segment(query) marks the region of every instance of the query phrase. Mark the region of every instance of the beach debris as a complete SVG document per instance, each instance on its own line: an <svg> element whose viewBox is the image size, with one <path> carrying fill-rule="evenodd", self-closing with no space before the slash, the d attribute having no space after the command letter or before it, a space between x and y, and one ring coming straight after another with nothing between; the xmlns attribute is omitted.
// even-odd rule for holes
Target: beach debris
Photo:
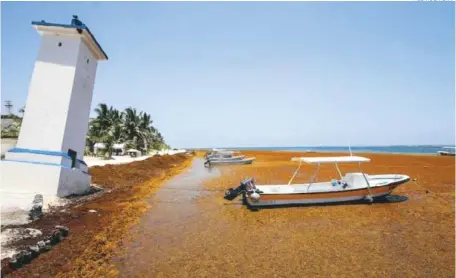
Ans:
<svg viewBox="0 0 456 278"><path fill-rule="evenodd" d="M96 213L97 211L92 209L87 212L91 213Z"/></svg>
<svg viewBox="0 0 456 278"><path fill-rule="evenodd" d="M32 205L32 207L29 213L29 219L33 221L38 219L42 217L43 213L42 208L43 210L43 196L40 194L36 194L38 195L35 195Z"/></svg>

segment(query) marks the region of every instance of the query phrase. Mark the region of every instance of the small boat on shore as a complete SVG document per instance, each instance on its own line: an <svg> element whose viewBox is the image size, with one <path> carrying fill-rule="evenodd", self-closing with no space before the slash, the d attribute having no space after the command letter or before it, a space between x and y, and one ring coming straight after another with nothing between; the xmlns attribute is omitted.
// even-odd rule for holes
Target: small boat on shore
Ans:
<svg viewBox="0 0 456 278"><path fill-rule="evenodd" d="M455 152L456 148L454 147L443 147L441 151L438 151L438 154L441 156L455 156Z"/></svg>
<svg viewBox="0 0 456 278"><path fill-rule="evenodd" d="M222 157L212 156L205 159L208 160L222 160L226 161L233 160L241 160L245 158L245 156L243 155L238 155L236 156L226 157Z"/></svg>
<svg viewBox="0 0 456 278"><path fill-rule="evenodd" d="M212 149L212 150L206 153L205 156L206 159L221 158L226 158L241 157L241 155L234 156L236 152L232 151L216 149ZM244 157L243 155L242 158Z"/></svg>
<svg viewBox="0 0 456 278"><path fill-rule="evenodd" d="M371 203L375 200L391 194L394 189L398 186L409 181L411 177L401 174L368 175L362 172L348 173L342 175L338 165L344 163L358 163L360 168L361 163L370 162L369 158L354 156L343 156L341 157L301 157L291 159L300 163L298 167L287 184L275 185L256 185L253 178L248 178L242 181L240 185L236 188L229 188L225 193L224 198L231 201L241 194L246 204L250 207L275 206L282 205L316 204L337 203L366 200ZM320 168L320 164L334 164L341 179L324 182L314 182ZM310 164L316 164L317 168L314 174L308 183L302 184L291 184L298 172L303 162Z"/></svg>
<svg viewBox="0 0 456 278"><path fill-rule="evenodd" d="M252 157L253 158L232 159L228 158L223 159L209 159L203 164L207 167L209 167L217 165L237 165L248 164L252 164L253 162L256 158Z"/></svg>
<svg viewBox="0 0 456 278"><path fill-rule="evenodd" d="M213 151L209 152L205 155L206 161L204 164L207 167L215 166L216 165L225 165L246 164L252 164L255 159L256 158L245 158L245 156L237 152L232 151L218 150L211 150Z"/></svg>
<svg viewBox="0 0 456 278"><path fill-rule="evenodd" d="M246 156L239 154L241 153L236 153L232 151L224 151L222 152L211 152L205 155L205 158L208 160L217 160L221 159L228 160L240 160L244 158Z"/></svg>

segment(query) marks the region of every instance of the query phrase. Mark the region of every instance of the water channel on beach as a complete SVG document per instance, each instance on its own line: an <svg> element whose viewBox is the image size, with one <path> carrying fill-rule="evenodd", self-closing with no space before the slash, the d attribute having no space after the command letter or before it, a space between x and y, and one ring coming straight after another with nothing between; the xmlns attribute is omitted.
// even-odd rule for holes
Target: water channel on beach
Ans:
<svg viewBox="0 0 456 278"><path fill-rule="evenodd" d="M190 167L168 181L153 195L149 201L151 208L132 231L130 239L125 244L126 249L124 254L115 259L115 263L120 271L121 276L128 276L148 273L150 268L164 261L164 258L171 256L170 249L180 246L185 239L183 234L195 231L200 225L202 214L203 213L198 206L197 199L211 193L204 189L202 182L207 179L219 177L221 172L217 169L209 169L204 167L204 160L200 158L194 158Z"/></svg>

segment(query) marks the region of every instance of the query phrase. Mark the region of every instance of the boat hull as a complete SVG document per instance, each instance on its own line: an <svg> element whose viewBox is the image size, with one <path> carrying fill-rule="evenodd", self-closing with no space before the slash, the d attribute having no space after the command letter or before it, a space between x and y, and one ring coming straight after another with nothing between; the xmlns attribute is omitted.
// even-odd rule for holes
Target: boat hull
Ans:
<svg viewBox="0 0 456 278"><path fill-rule="evenodd" d="M442 151L440 151L438 152L440 156L455 156L456 154L452 152Z"/></svg>
<svg viewBox="0 0 456 278"><path fill-rule="evenodd" d="M217 157L215 156L207 157L207 160L215 161L219 160L220 161L235 161L245 159L245 156L241 155L242 156L226 157Z"/></svg>
<svg viewBox="0 0 456 278"><path fill-rule="evenodd" d="M206 166L206 164L215 165L235 165L248 164L252 164L255 159L256 158L247 158L249 159L233 160L210 160L205 163Z"/></svg>
<svg viewBox="0 0 456 278"><path fill-rule="evenodd" d="M297 205L320 204L328 204L360 201L365 199L369 194L369 190L366 188L362 188L358 189L354 189L341 191L325 192L296 193L284 194L262 194L259 200L255 202L250 198L243 194L244 201L248 206L253 207L278 206L285 205ZM401 184L408 182L410 178L406 178L399 181L393 182L383 186L378 186L370 188L370 196L375 199L390 195L395 188ZM261 186L258 187L261 191Z"/></svg>

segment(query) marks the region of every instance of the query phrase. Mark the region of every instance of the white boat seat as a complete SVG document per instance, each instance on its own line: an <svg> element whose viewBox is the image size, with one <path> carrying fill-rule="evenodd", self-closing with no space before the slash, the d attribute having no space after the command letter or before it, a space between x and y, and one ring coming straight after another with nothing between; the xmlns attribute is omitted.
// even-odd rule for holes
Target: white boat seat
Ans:
<svg viewBox="0 0 456 278"><path fill-rule="evenodd" d="M356 188L368 186L367 185L366 181L362 173L348 173L340 180L342 184L346 183L349 185L345 188ZM367 174L366 177L367 179Z"/></svg>

